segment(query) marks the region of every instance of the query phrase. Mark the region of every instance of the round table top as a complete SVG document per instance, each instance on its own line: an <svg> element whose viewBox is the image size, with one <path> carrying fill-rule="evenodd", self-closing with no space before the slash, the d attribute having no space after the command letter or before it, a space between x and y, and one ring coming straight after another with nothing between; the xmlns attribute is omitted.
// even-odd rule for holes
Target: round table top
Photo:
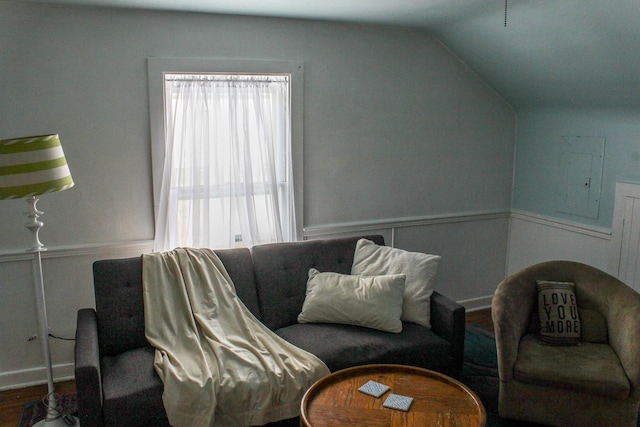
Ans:
<svg viewBox="0 0 640 427"><path fill-rule="evenodd" d="M425 369L402 365L364 365L337 371L317 381L304 395L301 405L301 425L305 427L366 426L370 427L381 426L484 426L486 422L486 413L483 405L477 395L461 382L442 374ZM391 393L414 398L407 411L387 408L382 405ZM388 386L389 390L379 397L369 395L357 390L370 380Z"/></svg>

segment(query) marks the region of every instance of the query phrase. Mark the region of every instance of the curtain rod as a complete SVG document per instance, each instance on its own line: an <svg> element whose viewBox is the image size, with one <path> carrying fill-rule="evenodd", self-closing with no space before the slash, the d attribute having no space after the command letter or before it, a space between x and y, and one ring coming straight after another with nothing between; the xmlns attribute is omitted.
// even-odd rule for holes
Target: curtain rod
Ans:
<svg viewBox="0 0 640 427"><path fill-rule="evenodd" d="M288 81L290 78L290 74L249 74L209 73L164 73L164 81L208 81L231 82L277 82Z"/></svg>

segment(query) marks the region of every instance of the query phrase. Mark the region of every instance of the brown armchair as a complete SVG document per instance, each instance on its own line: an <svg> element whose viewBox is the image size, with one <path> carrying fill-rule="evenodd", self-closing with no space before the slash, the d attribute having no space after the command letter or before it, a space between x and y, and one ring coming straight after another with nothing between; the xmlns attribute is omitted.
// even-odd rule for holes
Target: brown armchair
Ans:
<svg viewBox="0 0 640 427"><path fill-rule="evenodd" d="M636 426L640 396L640 294L609 274L587 265L568 261L549 261L529 267L507 278L499 284L493 298L492 313L496 338L500 382L499 397L499 413L501 417L553 425L590 426ZM581 340L578 346L555 346L542 343L538 338L539 327L538 314L537 280L573 282L581 324Z"/></svg>

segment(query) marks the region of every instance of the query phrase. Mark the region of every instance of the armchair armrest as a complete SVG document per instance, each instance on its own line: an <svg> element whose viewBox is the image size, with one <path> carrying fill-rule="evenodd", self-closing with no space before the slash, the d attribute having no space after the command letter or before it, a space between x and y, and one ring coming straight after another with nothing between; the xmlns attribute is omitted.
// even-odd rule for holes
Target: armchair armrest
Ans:
<svg viewBox="0 0 640 427"><path fill-rule="evenodd" d="M78 310L75 346L75 377L78 400L78 412L80 424L85 427L100 427L104 425L102 410L102 401L103 403L99 347L97 324L97 313L92 307Z"/></svg>
<svg viewBox="0 0 640 427"><path fill-rule="evenodd" d="M604 280L600 284L606 294L602 300L607 302L601 306L603 313L606 317L610 344L620 359L626 374L633 385L633 392L636 396L640 396L640 367L638 363L640 356L640 320L640 295L634 290L615 279L610 278L611 285Z"/></svg>
<svg viewBox="0 0 640 427"><path fill-rule="evenodd" d="M517 358L520 340L529 330L531 314L537 307L537 299L536 278L541 277L556 277L554 276L541 276L534 265L503 280L497 287L492 299L492 307L491 311L495 334L496 342L499 374L501 382L508 382L513 380L513 371Z"/></svg>
<svg viewBox="0 0 640 427"><path fill-rule="evenodd" d="M452 346L453 364L452 362L453 370L447 374L457 378L463 368L464 350L464 345L466 314L464 307L451 299L439 293L434 291L431 297L431 329L434 333L450 342Z"/></svg>

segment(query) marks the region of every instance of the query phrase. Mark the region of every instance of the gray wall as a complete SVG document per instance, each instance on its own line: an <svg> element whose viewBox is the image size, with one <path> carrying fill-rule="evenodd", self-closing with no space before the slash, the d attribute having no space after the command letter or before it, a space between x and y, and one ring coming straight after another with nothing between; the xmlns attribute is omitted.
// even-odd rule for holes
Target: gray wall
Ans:
<svg viewBox="0 0 640 427"><path fill-rule="evenodd" d="M76 309L93 304L90 263L98 258L130 256L149 250L153 232L153 213L147 72L147 57L202 57L301 60L305 63L304 108L304 225L314 237L378 228L398 247L444 255L437 289L460 301L489 296L504 273L511 192L515 120L514 110L435 39L424 32L398 28L334 23L143 11L58 7L0 0L0 138L58 132L77 186L67 191L42 197L39 207L46 212L41 239L49 248L44 267L52 333L74 335ZM24 201L0 202L0 342L0 389L43 380L38 340L27 341L36 331L29 258L21 253L29 244L28 232L23 226ZM54 363L59 378L72 374L72 342L53 340Z"/></svg>

